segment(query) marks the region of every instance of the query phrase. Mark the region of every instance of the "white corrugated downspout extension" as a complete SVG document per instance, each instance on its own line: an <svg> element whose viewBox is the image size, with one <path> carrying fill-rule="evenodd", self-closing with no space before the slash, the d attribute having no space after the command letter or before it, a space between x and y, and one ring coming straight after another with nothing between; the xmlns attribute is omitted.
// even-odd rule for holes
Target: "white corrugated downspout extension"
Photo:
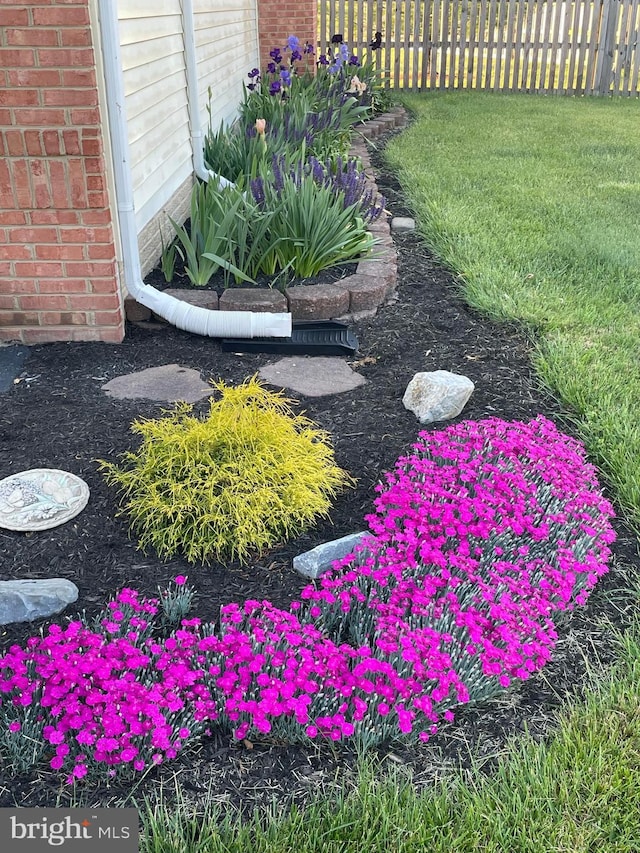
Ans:
<svg viewBox="0 0 640 853"><path fill-rule="evenodd" d="M130 294L135 300L180 329L205 336L246 338L261 337L287 337L291 335L291 314L208 310L172 297L143 282L141 274L129 153L122 66L118 26L117 3L112 0L98 0L109 126L111 139L120 234L122 246L125 283ZM201 144L199 143L200 161L205 172ZM193 43L193 17L191 29ZM190 104L190 115L194 109Z"/></svg>

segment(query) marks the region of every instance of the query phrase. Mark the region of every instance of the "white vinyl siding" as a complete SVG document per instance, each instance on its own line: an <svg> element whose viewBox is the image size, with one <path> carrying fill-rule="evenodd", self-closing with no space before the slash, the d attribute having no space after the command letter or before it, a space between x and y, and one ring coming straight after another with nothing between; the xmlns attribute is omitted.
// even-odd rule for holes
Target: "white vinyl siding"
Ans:
<svg viewBox="0 0 640 853"><path fill-rule="evenodd" d="M212 90L211 113L213 129L217 130L221 121L228 122L233 118L242 94L242 82L248 82L247 73L258 64L258 36L256 0L194 0L194 12L198 65L198 83L203 130L208 126L209 118L206 108L208 101L208 88Z"/></svg>
<svg viewBox="0 0 640 853"><path fill-rule="evenodd" d="M171 200L192 173L191 145L188 113L181 0L117 0L129 143L138 233L165 208L171 213ZM199 105L204 131L208 124L208 88L212 91L212 114L214 127L233 118L242 93L242 82L248 72L258 61L257 13L256 0L194 0L194 11L198 71Z"/></svg>

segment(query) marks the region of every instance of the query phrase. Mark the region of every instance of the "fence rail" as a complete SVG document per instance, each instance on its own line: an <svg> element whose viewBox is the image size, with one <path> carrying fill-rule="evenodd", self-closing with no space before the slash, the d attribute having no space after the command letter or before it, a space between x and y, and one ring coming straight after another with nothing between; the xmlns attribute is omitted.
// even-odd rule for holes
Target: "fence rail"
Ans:
<svg viewBox="0 0 640 853"><path fill-rule="evenodd" d="M373 60L386 74L390 86L414 90L475 88L506 92L526 92L567 94L640 95L640 0L318 0L319 48L328 49L332 35L339 34L359 56ZM374 51L369 47L378 32L382 34L381 47Z"/></svg>

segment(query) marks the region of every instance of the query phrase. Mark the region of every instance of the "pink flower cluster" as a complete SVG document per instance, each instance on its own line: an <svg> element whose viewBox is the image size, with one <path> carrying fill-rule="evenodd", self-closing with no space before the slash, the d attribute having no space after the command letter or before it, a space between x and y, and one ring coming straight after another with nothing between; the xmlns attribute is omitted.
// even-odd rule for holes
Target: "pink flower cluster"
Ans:
<svg viewBox="0 0 640 853"><path fill-rule="evenodd" d="M527 424L491 420L458 424L438 432L421 434L410 455L401 458L379 489L366 541L283 611L264 600L224 606L218 627L186 619L167 637L159 638L156 622L159 601L141 599L134 590L123 590L91 629L76 621L64 631L53 626L46 637L30 639L25 650L14 646L0 660L0 714L11 732L20 731L19 711L41 706L42 736L50 746L52 768L65 770L69 781L83 777L89 767L144 769L170 757L211 723L231 729L237 738L265 732L289 739L355 737L365 746L396 736L427 740L441 719L451 720L454 705L483 698L540 668L549 658L556 640L553 613L584 602L610 557L612 507L601 495L594 472L579 443L559 433L551 422L540 417ZM192 599L183 577L177 577L178 591L160 597L160 607L179 598L180 608Z"/></svg>

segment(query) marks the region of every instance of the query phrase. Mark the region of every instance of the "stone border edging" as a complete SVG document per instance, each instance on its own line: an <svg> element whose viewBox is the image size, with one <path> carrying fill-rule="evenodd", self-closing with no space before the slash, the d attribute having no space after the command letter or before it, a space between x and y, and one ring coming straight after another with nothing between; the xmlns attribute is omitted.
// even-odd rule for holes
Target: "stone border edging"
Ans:
<svg viewBox="0 0 640 853"><path fill-rule="evenodd" d="M359 262L354 274L331 284L295 285L287 289L284 294L277 290L235 287L229 288L218 298L216 291L203 291L172 288L163 292L192 304L212 310L270 312L280 313L290 311L294 320L324 320L333 319L350 322L375 315L379 307L394 294L397 282L397 255L391 234L389 217L381 218L370 225L369 230L378 241L374 257ZM396 127L403 127L408 121L403 107L397 106L387 113L363 124L356 132L361 137L351 147L350 155L358 157L367 176L367 188L377 193L377 185L371 173L371 164L366 142ZM150 319L152 313L129 296L125 300L126 317L131 323Z"/></svg>

